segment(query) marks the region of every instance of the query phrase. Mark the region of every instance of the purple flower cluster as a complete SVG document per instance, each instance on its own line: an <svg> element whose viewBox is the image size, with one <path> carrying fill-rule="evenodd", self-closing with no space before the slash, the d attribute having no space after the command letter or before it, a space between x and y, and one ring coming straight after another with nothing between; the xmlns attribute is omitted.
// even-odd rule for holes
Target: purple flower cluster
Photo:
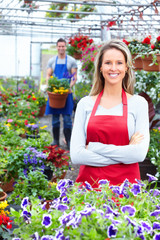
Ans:
<svg viewBox="0 0 160 240"><path fill-rule="evenodd" d="M44 171L45 163L45 161L47 157L47 155L42 152L37 151L34 147L29 147L25 150L27 150L27 153L24 154L24 161L25 167L23 171L24 175L27 177L28 170L32 168L33 172L34 171L39 168L40 169L43 171Z"/></svg>

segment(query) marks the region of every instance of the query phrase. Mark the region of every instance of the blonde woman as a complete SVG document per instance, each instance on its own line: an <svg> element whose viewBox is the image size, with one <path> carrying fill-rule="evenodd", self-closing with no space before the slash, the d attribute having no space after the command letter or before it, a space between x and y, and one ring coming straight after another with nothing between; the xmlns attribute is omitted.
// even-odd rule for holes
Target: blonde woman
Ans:
<svg viewBox="0 0 160 240"><path fill-rule="evenodd" d="M149 128L148 105L147 101L142 97L138 95L134 95L134 85L135 81L130 51L125 43L120 40L116 39L108 42L102 46L97 57L95 64L94 80L90 95L83 98L79 101L76 111L75 116L72 133L70 150L71 160L74 164L81 164L79 174L76 180L78 182L83 182L88 181L94 189L99 186L98 181L102 179L107 179L111 185L121 184L126 178L132 183L136 182L136 179L140 179L140 175L138 162L142 162L145 158L149 147Z"/></svg>

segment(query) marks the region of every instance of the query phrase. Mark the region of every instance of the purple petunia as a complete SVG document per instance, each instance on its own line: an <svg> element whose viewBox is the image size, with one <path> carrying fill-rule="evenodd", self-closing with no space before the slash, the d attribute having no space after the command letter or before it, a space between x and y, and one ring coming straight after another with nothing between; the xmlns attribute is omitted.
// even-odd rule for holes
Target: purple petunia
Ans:
<svg viewBox="0 0 160 240"><path fill-rule="evenodd" d="M148 182L157 181L158 179L154 176L150 174L147 173L146 175L149 177Z"/></svg>
<svg viewBox="0 0 160 240"><path fill-rule="evenodd" d="M95 211L95 208L93 207L86 207L84 210L80 211L80 214L83 216L90 216L93 211Z"/></svg>
<svg viewBox="0 0 160 240"><path fill-rule="evenodd" d="M151 189L150 192L153 196L158 197L156 196L160 196L160 190L156 189Z"/></svg>
<svg viewBox="0 0 160 240"><path fill-rule="evenodd" d="M75 210L73 210L68 214L67 215L64 211L63 215L59 218L60 223L64 225L65 225L71 220L74 218L75 218Z"/></svg>
<svg viewBox="0 0 160 240"><path fill-rule="evenodd" d="M85 186L87 190L93 190L92 186L86 181L85 182Z"/></svg>
<svg viewBox="0 0 160 240"><path fill-rule="evenodd" d="M153 229L155 229L160 230L160 223L158 222L154 222L153 225Z"/></svg>
<svg viewBox="0 0 160 240"><path fill-rule="evenodd" d="M32 239L35 240L40 240L40 236L39 236L38 232L35 232L32 236L31 234Z"/></svg>
<svg viewBox="0 0 160 240"><path fill-rule="evenodd" d="M140 192L141 194L141 186L138 184L133 184L131 190L130 191L135 195L133 196L137 196Z"/></svg>
<svg viewBox="0 0 160 240"><path fill-rule="evenodd" d="M156 234L153 239L154 240L160 240L160 234Z"/></svg>
<svg viewBox="0 0 160 240"><path fill-rule="evenodd" d="M148 222L142 221L141 222L140 221L141 225L147 233L150 233L152 231L152 227L150 226Z"/></svg>
<svg viewBox="0 0 160 240"><path fill-rule="evenodd" d="M54 237L50 235L44 235L46 236L42 236L41 239L42 240L54 240Z"/></svg>
<svg viewBox="0 0 160 240"><path fill-rule="evenodd" d="M63 240L64 238L63 232L64 230L62 228L58 230L57 229L56 234L54 240Z"/></svg>
<svg viewBox="0 0 160 240"><path fill-rule="evenodd" d="M129 214L129 216L134 216L136 211L136 209L130 205L124 205L126 206L122 206L121 209L121 210L123 213L128 212Z"/></svg>
<svg viewBox="0 0 160 240"><path fill-rule="evenodd" d="M112 224L108 227L107 233L109 238L114 237L116 237L117 231L118 231L116 227Z"/></svg>
<svg viewBox="0 0 160 240"><path fill-rule="evenodd" d="M139 237L143 240L145 240L145 238L143 234L144 231L142 226L138 226L138 228L136 227L137 232L136 232L138 237Z"/></svg>
<svg viewBox="0 0 160 240"><path fill-rule="evenodd" d="M24 197L21 203L21 208L26 208L29 204L30 206L29 197L25 197L25 199Z"/></svg>
<svg viewBox="0 0 160 240"><path fill-rule="evenodd" d="M42 225L46 227L47 228L52 224L51 217L51 215L49 214L44 214L43 216Z"/></svg>
<svg viewBox="0 0 160 240"><path fill-rule="evenodd" d="M98 185L101 185L109 184L109 181L105 179L101 179L101 181L100 179L98 183L100 184Z"/></svg>
<svg viewBox="0 0 160 240"><path fill-rule="evenodd" d="M137 225L135 221L131 220L129 217L125 217L129 224L130 224L135 227Z"/></svg>
<svg viewBox="0 0 160 240"><path fill-rule="evenodd" d="M70 208L66 205L62 204L58 204L56 207L58 211L59 210L63 212L68 209Z"/></svg>
<svg viewBox="0 0 160 240"><path fill-rule="evenodd" d="M152 216L159 217L160 213L160 210L156 210L149 215Z"/></svg>

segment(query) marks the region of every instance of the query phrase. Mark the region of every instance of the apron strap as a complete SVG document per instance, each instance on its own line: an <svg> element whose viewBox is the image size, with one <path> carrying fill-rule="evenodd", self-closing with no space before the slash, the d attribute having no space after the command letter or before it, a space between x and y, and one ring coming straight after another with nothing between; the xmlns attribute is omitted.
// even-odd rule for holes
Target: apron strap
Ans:
<svg viewBox="0 0 160 240"><path fill-rule="evenodd" d="M127 122L128 114L128 107L127 100L127 96L123 88L122 90L122 96L123 110L123 116L126 120Z"/></svg>
<svg viewBox="0 0 160 240"><path fill-rule="evenodd" d="M100 101L102 95L104 90L102 90L99 94L94 105L91 115L92 118L95 114Z"/></svg>

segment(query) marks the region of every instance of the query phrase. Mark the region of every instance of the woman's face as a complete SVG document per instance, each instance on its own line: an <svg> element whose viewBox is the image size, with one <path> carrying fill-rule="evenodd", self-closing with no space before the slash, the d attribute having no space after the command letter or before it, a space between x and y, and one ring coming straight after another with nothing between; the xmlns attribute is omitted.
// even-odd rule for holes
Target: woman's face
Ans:
<svg viewBox="0 0 160 240"><path fill-rule="evenodd" d="M118 84L122 84L123 79L127 70L127 65L125 61L125 58L122 52L121 51L114 48L110 49L108 49L104 54L102 60L102 64L100 69L103 76L105 80L105 83L113 85Z"/></svg>

